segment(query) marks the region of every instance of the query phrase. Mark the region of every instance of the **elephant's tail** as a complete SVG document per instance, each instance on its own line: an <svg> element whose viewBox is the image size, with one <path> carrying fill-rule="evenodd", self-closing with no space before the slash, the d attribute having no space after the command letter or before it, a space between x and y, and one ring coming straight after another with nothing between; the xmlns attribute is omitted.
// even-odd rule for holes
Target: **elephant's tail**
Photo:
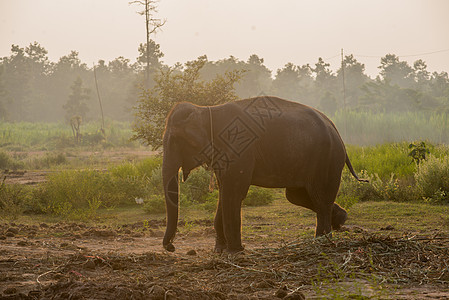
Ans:
<svg viewBox="0 0 449 300"><path fill-rule="evenodd" d="M347 154L346 155L346 164L351 173L354 177L356 179L360 182L369 182L369 180L365 179L360 179L357 175L354 170Z"/></svg>

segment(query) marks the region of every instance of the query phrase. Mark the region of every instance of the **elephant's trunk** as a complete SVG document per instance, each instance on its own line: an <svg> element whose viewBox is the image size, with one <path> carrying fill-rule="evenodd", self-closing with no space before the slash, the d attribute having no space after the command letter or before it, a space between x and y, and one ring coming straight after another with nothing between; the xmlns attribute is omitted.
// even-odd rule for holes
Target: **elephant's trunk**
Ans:
<svg viewBox="0 0 449 300"><path fill-rule="evenodd" d="M172 252L176 250L172 243L176 233L177 228L178 216L178 201L179 197L178 182L178 173L181 165L178 159L172 155L167 154L167 149L164 149L164 156L162 169L163 181L166 205L166 218L167 216L166 225L167 223L166 230L163 241L163 246L166 250Z"/></svg>

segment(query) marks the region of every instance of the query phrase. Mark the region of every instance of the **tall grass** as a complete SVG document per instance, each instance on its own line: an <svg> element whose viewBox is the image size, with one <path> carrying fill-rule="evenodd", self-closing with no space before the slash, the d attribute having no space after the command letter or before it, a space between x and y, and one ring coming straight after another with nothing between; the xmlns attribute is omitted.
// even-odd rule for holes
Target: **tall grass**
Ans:
<svg viewBox="0 0 449 300"><path fill-rule="evenodd" d="M339 110L332 118L344 140L346 144L359 145L373 145L396 142L423 140L436 144L449 143L449 118L446 113L421 111L415 112L393 113L385 112L381 113L348 111ZM0 148L6 148L10 150L54 150L71 144L73 139L70 125L61 123L29 123L25 122L15 123L0 122ZM105 128L107 141L106 145L115 146L129 146L136 145L129 141L133 133L129 122L120 122L107 120ZM100 122L90 122L81 126L81 132L85 135L92 135L98 132L101 127Z"/></svg>
<svg viewBox="0 0 449 300"><path fill-rule="evenodd" d="M34 123L24 122L14 123L0 122L0 148L2 148L13 151L38 150L57 150L63 148L74 146L74 143L71 126L63 123ZM136 142L129 142L132 135L132 130L129 122L119 122L108 120L105 125L105 133L106 139L104 144L111 146L135 146ZM89 137L99 133L102 125L98 122L90 122L81 126L81 132L88 143Z"/></svg>
<svg viewBox="0 0 449 300"><path fill-rule="evenodd" d="M449 118L447 114L443 112L429 112L423 111L415 112L393 113L384 112L380 113L366 112L346 111L341 110L336 112L332 119L336 125L346 144L359 145L373 145L387 143L408 141L425 140L435 144L449 143Z"/></svg>

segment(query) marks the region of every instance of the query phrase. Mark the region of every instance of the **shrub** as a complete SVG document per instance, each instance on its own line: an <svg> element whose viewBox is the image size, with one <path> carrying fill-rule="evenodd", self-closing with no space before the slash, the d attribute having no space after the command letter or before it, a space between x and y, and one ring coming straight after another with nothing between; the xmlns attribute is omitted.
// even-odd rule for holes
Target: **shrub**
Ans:
<svg viewBox="0 0 449 300"><path fill-rule="evenodd" d="M109 169L110 174L115 177L125 179L123 178L133 177L137 177L140 175L134 163L128 162L113 167Z"/></svg>
<svg viewBox="0 0 449 300"><path fill-rule="evenodd" d="M358 198L353 195L339 195L336 200L336 203L340 205L343 208L347 210L349 210L351 207L357 203L358 203Z"/></svg>
<svg viewBox="0 0 449 300"><path fill-rule="evenodd" d="M153 195L144 203L143 208L147 213L152 214L158 214L165 213L166 209L164 196L160 195Z"/></svg>
<svg viewBox="0 0 449 300"><path fill-rule="evenodd" d="M10 163L10 159L9 155L5 152L1 151L0 154L0 169L4 169L9 168Z"/></svg>
<svg viewBox="0 0 449 300"><path fill-rule="evenodd" d="M136 164L136 167L139 174L147 176L149 179L153 174L153 172L157 169L161 169L162 163L162 157L160 156L153 156L153 157L145 159L142 161Z"/></svg>
<svg viewBox="0 0 449 300"><path fill-rule="evenodd" d="M203 204L201 204L201 208L202 208L207 211L211 212L216 211L219 194L218 190L214 190L213 192L208 193L205 200Z"/></svg>
<svg viewBox="0 0 449 300"><path fill-rule="evenodd" d="M181 184L181 188L180 188L182 196L187 202L196 203L205 203L209 191L211 173L202 167L201 167L192 171L188 178L185 182Z"/></svg>
<svg viewBox="0 0 449 300"><path fill-rule="evenodd" d="M11 184L5 184L4 180L0 184L0 211L1 215L7 216L13 219L17 218L21 214L22 214L25 209L25 203L29 197L29 192L27 188L21 185L15 184L9 185Z"/></svg>
<svg viewBox="0 0 449 300"><path fill-rule="evenodd" d="M152 170L152 171L148 181L148 187L151 194L163 195L164 193L163 187L162 172L162 168L163 167L159 166Z"/></svg>
<svg viewBox="0 0 449 300"><path fill-rule="evenodd" d="M125 167L109 172L102 172L95 170L82 170L74 171L70 170L52 174L48 177L48 181L43 184L41 190L38 194L40 203L43 205L43 211L53 214L66 216L71 214L71 211L79 209L84 210L94 207L110 207L127 205L133 203L135 198L144 198L148 196L147 181L138 176L124 176L130 170Z"/></svg>
<svg viewBox="0 0 449 300"><path fill-rule="evenodd" d="M261 206L271 204L274 200L273 190L268 189L255 186L251 186L246 197L243 202L243 205L248 206Z"/></svg>
<svg viewBox="0 0 449 300"><path fill-rule="evenodd" d="M426 159L426 154L430 154L430 151L427 146L425 142L421 142L418 144L417 142L416 144L412 143L409 145L409 149L411 149L411 150L408 155L409 156L415 161L415 163L419 164L421 161Z"/></svg>
<svg viewBox="0 0 449 300"><path fill-rule="evenodd" d="M2 151L0 151L0 169L14 169L12 170L23 169L24 167L24 163L11 158L6 152Z"/></svg>
<svg viewBox="0 0 449 300"><path fill-rule="evenodd" d="M449 202L449 156L438 158L431 156L419 164L418 169L415 175L416 187L418 195L424 200L428 202L443 203Z"/></svg>
<svg viewBox="0 0 449 300"><path fill-rule="evenodd" d="M26 165L29 167L33 169L37 169L50 168L50 167L65 164L67 163L67 159L64 153L46 153L43 157L39 157L34 159Z"/></svg>
<svg viewBox="0 0 449 300"><path fill-rule="evenodd" d="M373 174L377 173L382 180L388 179L392 173L396 174L399 178L408 177L413 177L413 175L416 170L416 166L410 158L408 144L406 143L390 143L388 144L383 144L369 147L351 146L352 145L347 146L348 155L355 170L366 170L369 174Z"/></svg>
<svg viewBox="0 0 449 300"><path fill-rule="evenodd" d="M354 179L347 169L345 169L342 175L342 179L339 191L339 197L349 199L353 198L357 201L375 201L383 199L377 190L373 187L374 176L369 175L366 171L362 170L360 176L361 177L369 180L369 183L361 183Z"/></svg>

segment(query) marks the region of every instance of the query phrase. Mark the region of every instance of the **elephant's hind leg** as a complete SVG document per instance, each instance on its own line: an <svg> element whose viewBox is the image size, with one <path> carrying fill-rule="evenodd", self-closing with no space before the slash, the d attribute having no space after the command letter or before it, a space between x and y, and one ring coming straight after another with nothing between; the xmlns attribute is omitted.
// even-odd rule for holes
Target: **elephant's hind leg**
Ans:
<svg viewBox="0 0 449 300"><path fill-rule="evenodd" d="M307 208L312 210L315 211L314 206L310 197L306 189L304 188L286 188L286 196L287 200L293 204Z"/></svg>
<svg viewBox="0 0 449 300"><path fill-rule="evenodd" d="M346 212L337 205L333 203L335 196L321 191L310 192L305 188L286 188L286 196L289 202L313 210L317 215L317 220L315 236L319 236L330 233L332 228L338 228L343 224L346 219Z"/></svg>
<svg viewBox="0 0 449 300"><path fill-rule="evenodd" d="M347 219L348 215L346 211L337 204L335 203L333 204L332 217L332 228L333 230L337 230L341 229L342 225L344 225L344 224Z"/></svg>

